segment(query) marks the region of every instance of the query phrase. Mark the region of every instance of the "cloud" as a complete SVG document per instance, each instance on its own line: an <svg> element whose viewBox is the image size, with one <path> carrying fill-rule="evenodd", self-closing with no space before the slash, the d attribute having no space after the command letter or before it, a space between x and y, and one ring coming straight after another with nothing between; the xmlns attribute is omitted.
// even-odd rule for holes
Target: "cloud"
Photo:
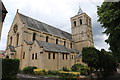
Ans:
<svg viewBox="0 0 120 80"><path fill-rule="evenodd" d="M18 8L19 10L19 12L26 15L36 19L38 20L46 23L61 29L70 33L71 31L71 25L70 18L77 14L78 8L79 10L79 4L85 13L86 12L92 19L93 31L95 47L97 47L99 49L103 48L107 49L108 47L104 41L105 39L104 35L102 34L103 30L100 26L100 25L97 21L97 16L96 12L97 10L96 6L100 5L101 3L101 2L90 0L85 1L81 0L2 0L5 5L5 6L8 11L8 13L5 20L2 32L2 39L0 43L0 50L6 48L7 35L9 30L12 23L17 10Z"/></svg>

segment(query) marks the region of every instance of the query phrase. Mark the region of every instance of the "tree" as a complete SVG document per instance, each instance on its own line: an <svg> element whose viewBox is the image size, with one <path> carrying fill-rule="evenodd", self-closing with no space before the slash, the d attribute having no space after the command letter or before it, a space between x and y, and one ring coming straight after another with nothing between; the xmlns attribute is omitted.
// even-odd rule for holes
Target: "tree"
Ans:
<svg viewBox="0 0 120 80"><path fill-rule="evenodd" d="M112 72L116 71L117 63L116 59L111 52L108 52L103 49L100 51L93 47L84 47L82 51L82 60L83 62L88 64L88 67L90 67L92 73L93 69L92 68L96 69L96 71L100 70L104 75L109 75L109 73L114 73Z"/></svg>
<svg viewBox="0 0 120 80"><path fill-rule="evenodd" d="M84 47L82 51L82 60L83 62L88 64L88 67L92 68L90 69L95 68L97 72L97 69L98 71L99 65L98 66L99 61L98 50L96 48L92 47Z"/></svg>
<svg viewBox="0 0 120 80"><path fill-rule="evenodd" d="M102 24L102 27L106 29L104 32L104 33L108 35L108 39L106 41L110 46L110 48L109 48L112 52L114 55L115 56L117 57L119 62L120 62L120 1L118 2L108 2L110 3L106 2L103 2L103 4L97 8L99 10L97 12L99 17L98 21Z"/></svg>
<svg viewBox="0 0 120 80"><path fill-rule="evenodd" d="M100 58L99 63L101 64L100 68L102 69L100 69L104 74L105 75L109 75L109 73L116 71L117 63L116 59L115 58L112 54L111 52L107 52L103 49L102 48L100 55L99 54Z"/></svg>

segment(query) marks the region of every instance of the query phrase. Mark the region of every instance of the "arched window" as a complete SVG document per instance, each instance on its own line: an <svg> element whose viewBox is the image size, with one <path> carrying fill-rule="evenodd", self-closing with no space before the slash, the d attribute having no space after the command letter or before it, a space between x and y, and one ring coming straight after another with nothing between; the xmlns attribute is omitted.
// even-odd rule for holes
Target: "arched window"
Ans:
<svg viewBox="0 0 120 80"><path fill-rule="evenodd" d="M19 39L19 34L17 34L17 41L16 45L18 45Z"/></svg>
<svg viewBox="0 0 120 80"><path fill-rule="evenodd" d="M10 45L12 45L12 35L10 38Z"/></svg>
<svg viewBox="0 0 120 80"><path fill-rule="evenodd" d="M32 55L32 61L34 58L34 52Z"/></svg>
<svg viewBox="0 0 120 80"><path fill-rule="evenodd" d="M46 38L46 42L48 42L49 37L47 35Z"/></svg>
<svg viewBox="0 0 120 80"><path fill-rule="evenodd" d="M72 48L72 43L70 43L70 48Z"/></svg>
<svg viewBox="0 0 120 80"><path fill-rule="evenodd" d="M23 59L25 59L25 51L23 54Z"/></svg>
<svg viewBox="0 0 120 80"><path fill-rule="evenodd" d="M66 41L64 41L64 46L66 46Z"/></svg>
<svg viewBox="0 0 120 80"><path fill-rule="evenodd" d="M56 44L58 44L58 39L56 39Z"/></svg>
<svg viewBox="0 0 120 80"><path fill-rule="evenodd" d="M80 19L80 25L82 25L82 19Z"/></svg>
<svg viewBox="0 0 120 80"><path fill-rule="evenodd" d="M64 54L62 54L62 57L64 61Z"/></svg>
<svg viewBox="0 0 120 80"><path fill-rule="evenodd" d="M66 61L68 58L68 54L66 54Z"/></svg>
<svg viewBox="0 0 120 80"><path fill-rule="evenodd" d="M55 53L53 53L53 59L55 59Z"/></svg>
<svg viewBox="0 0 120 80"><path fill-rule="evenodd" d="M88 19L86 19L86 23L88 26Z"/></svg>
<svg viewBox="0 0 120 80"><path fill-rule="evenodd" d="M33 42L36 38L36 33L33 33Z"/></svg>
<svg viewBox="0 0 120 80"><path fill-rule="evenodd" d="M71 58L74 59L74 56L72 54Z"/></svg>
<svg viewBox="0 0 120 80"><path fill-rule="evenodd" d="M48 53L48 59L52 58L51 57L51 53Z"/></svg>
<svg viewBox="0 0 120 80"><path fill-rule="evenodd" d="M37 52L35 55L35 59L37 59Z"/></svg>
<svg viewBox="0 0 120 80"><path fill-rule="evenodd" d="M74 26L76 26L76 21L74 21Z"/></svg>
<svg viewBox="0 0 120 80"><path fill-rule="evenodd" d="M9 56L7 54L6 58L9 59Z"/></svg>

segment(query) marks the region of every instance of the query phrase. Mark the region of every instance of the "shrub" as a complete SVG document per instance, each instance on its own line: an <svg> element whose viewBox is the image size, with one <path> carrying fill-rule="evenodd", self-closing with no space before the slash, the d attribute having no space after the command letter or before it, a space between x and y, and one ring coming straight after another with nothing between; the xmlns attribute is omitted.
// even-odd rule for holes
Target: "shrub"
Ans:
<svg viewBox="0 0 120 80"><path fill-rule="evenodd" d="M10 80L12 78L16 78L17 72L18 74L19 66L19 60L17 59L2 59L2 80L10 78L8 79Z"/></svg>
<svg viewBox="0 0 120 80"><path fill-rule="evenodd" d="M66 67L63 67L62 70L64 71L68 71L70 70Z"/></svg>
<svg viewBox="0 0 120 80"><path fill-rule="evenodd" d="M76 80L77 75L79 75L78 73L74 73L74 72L65 72L65 71L59 72L59 78L60 78L60 80ZM76 75L76 74L78 74ZM74 74L73 74L74 73Z"/></svg>
<svg viewBox="0 0 120 80"><path fill-rule="evenodd" d="M48 73L48 71L43 69L34 69L34 74L37 75L47 75Z"/></svg>
<svg viewBox="0 0 120 80"><path fill-rule="evenodd" d="M53 75L58 75L59 72L54 70L50 70L49 69L48 74Z"/></svg>
<svg viewBox="0 0 120 80"><path fill-rule="evenodd" d="M29 66L27 67L26 67L21 71L25 74L33 74L34 73L33 70L38 68L34 66Z"/></svg>
<svg viewBox="0 0 120 80"><path fill-rule="evenodd" d="M72 72L73 71L80 72L81 75L84 75L88 74L90 69L88 69L90 68L81 64L77 64L79 63L75 64L71 67Z"/></svg>

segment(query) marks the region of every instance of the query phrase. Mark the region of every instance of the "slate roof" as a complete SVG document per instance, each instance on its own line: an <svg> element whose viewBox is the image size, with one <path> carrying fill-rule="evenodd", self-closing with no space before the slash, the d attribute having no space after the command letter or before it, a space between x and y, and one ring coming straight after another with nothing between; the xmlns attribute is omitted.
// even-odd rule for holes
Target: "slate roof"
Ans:
<svg viewBox="0 0 120 80"><path fill-rule="evenodd" d="M62 45L53 44L53 43L44 42L39 40L39 42L37 39L37 43L38 43L40 47L43 47L44 51L57 52L64 53L68 53L75 52L73 53L78 53L80 52L74 49L69 49Z"/></svg>
<svg viewBox="0 0 120 80"><path fill-rule="evenodd" d="M52 26L42 22L29 17L24 15L20 13L19 12L20 17L24 24L25 23L26 24L28 28L30 28L41 31L51 34L55 36L57 36L71 40L72 39L72 35L69 33L61 30Z"/></svg>
<svg viewBox="0 0 120 80"><path fill-rule="evenodd" d="M10 51L12 52L16 52L14 46L9 46Z"/></svg>
<svg viewBox="0 0 120 80"><path fill-rule="evenodd" d="M8 13L2 1L0 0L0 11L7 13Z"/></svg>
<svg viewBox="0 0 120 80"><path fill-rule="evenodd" d="M81 58L82 57L82 53L80 51L79 54L76 55L76 58Z"/></svg>
<svg viewBox="0 0 120 80"><path fill-rule="evenodd" d="M79 9L77 15L84 13L82 10L80 6L79 5Z"/></svg>
<svg viewBox="0 0 120 80"><path fill-rule="evenodd" d="M0 0L0 21L1 19L3 23L4 20L6 15L6 13L8 13L2 1ZM1 17L2 15L2 19Z"/></svg>
<svg viewBox="0 0 120 80"><path fill-rule="evenodd" d="M31 45L35 42L32 41L28 41L24 40L26 44Z"/></svg>

